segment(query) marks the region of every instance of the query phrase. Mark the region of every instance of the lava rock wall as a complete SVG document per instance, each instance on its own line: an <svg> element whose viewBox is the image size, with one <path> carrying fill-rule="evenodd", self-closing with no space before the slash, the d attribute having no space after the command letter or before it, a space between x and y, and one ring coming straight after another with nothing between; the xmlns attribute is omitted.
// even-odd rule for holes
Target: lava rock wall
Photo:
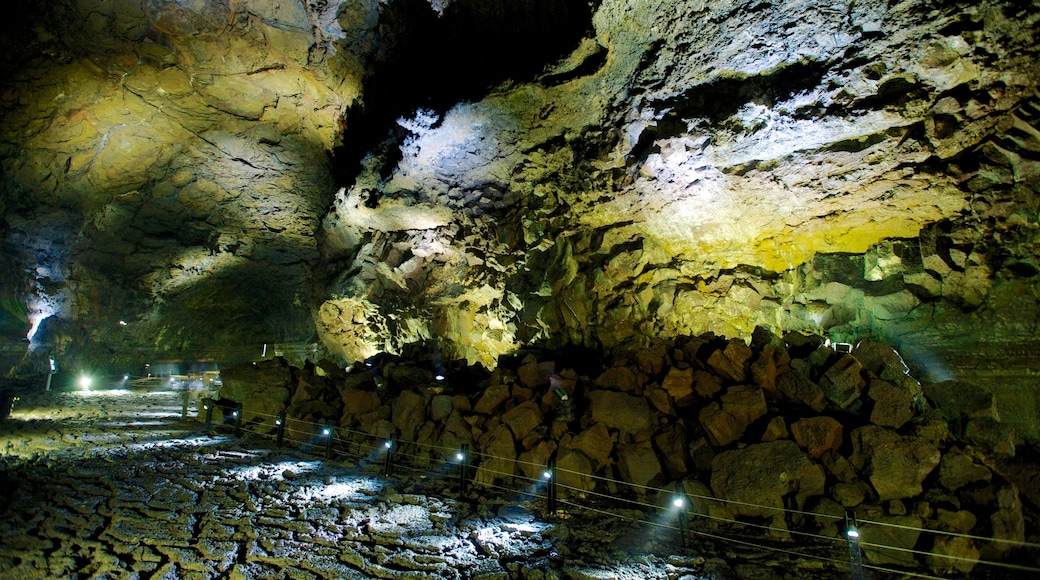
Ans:
<svg viewBox="0 0 1040 580"><path fill-rule="evenodd" d="M538 480L552 457L563 496L591 492L642 498L681 483L694 499L695 512L715 518L762 522L780 539L788 529L809 530L840 538L845 530L836 524L851 509L863 520L1018 541L1025 539L1026 519L1035 517L1038 501L1035 470L1017 461L1013 430L998 417L993 395L971 384L954 382L918 383L894 349L876 342L831 346L796 332L782 340L760 329L753 344L706 334L613 359L602 366L585 356L546 352L513 358L484 376L457 369L436 381L432 362L393 358L348 374L329 363L296 368L279 358L226 370L220 396L243 403L246 428L273 433L273 416L285 412L287 435L301 445L313 441L316 430L333 421L344 449L363 454L394 434L409 467L437 471L465 444L472 448L475 484L510 485L512 475ZM955 556L966 560L935 558L924 562L936 572L971 571L973 558L1001 559L1008 555L1006 544L936 541L917 532L888 534L891 529L875 525L876 543ZM866 557L874 564L918 565L911 553L869 548ZM711 496L742 503L713 503ZM785 508L819 515L806 518Z"/></svg>

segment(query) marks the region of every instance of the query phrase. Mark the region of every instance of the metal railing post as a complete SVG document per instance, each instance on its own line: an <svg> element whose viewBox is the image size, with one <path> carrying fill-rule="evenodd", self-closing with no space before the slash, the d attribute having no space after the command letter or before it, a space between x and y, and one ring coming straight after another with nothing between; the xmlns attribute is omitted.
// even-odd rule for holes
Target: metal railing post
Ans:
<svg viewBox="0 0 1040 580"><path fill-rule="evenodd" d="M283 444L285 429L285 422L286 420L284 411L277 416L275 423L276 423L276 445L280 448Z"/></svg>
<svg viewBox="0 0 1040 580"><path fill-rule="evenodd" d="M678 509L678 524L681 543L683 549L689 548L688 519L688 514L684 489L681 481L677 486L677 494L674 503Z"/></svg>
<svg viewBox="0 0 1040 580"><path fill-rule="evenodd" d="M547 480L547 505L548 515L551 516L556 513L557 505L557 486L556 482L557 476L555 455L549 459L544 476Z"/></svg>
<svg viewBox="0 0 1040 580"><path fill-rule="evenodd" d="M325 459L327 460L331 459L333 443L335 436L335 426L332 420L327 420L323 432L326 439L325 444Z"/></svg>
<svg viewBox="0 0 1040 580"><path fill-rule="evenodd" d="M182 420L186 421L187 419L189 403L190 403L190 391L186 389L183 394L182 409Z"/></svg>
<svg viewBox="0 0 1040 580"><path fill-rule="evenodd" d="M469 444L462 444L461 449L461 457L459 463L459 478L460 490L463 494L467 491L468 485L468 473L469 451Z"/></svg>
<svg viewBox="0 0 1040 580"><path fill-rule="evenodd" d="M848 548L850 568L850 577L854 580L863 580L864 578L862 555L859 543L859 530L855 515L852 511L846 511L846 534L848 542Z"/></svg>
<svg viewBox="0 0 1040 580"><path fill-rule="evenodd" d="M205 412L205 417L204 430L209 432L212 428L212 416L214 404L214 400L206 397L203 401L203 408Z"/></svg>
<svg viewBox="0 0 1040 580"><path fill-rule="evenodd" d="M397 444L397 437L396 433L391 433L389 437L384 444L386 448L386 453L384 469L384 476L389 477L393 470L393 459Z"/></svg>

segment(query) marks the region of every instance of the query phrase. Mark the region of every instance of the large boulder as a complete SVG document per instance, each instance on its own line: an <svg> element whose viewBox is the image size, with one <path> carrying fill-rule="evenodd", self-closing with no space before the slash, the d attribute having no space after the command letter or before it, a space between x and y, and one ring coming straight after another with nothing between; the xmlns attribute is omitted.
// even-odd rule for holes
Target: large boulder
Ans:
<svg viewBox="0 0 1040 580"><path fill-rule="evenodd" d="M849 354L845 354L836 361L821 377L820 386L823 390L826 397L831 403L840 408L845 409L858 399L862 390L866 387L866 382L862 375L863 367L857 359Z"/></svg>
<svg viewBox="0 0 1040 580"><path fill-rule="evenodd" d="M868 425L855 430L851 435L853 450L851 461L860 472L866 475L881 501L910 498L922 494L924 480L939 464L941 456L939 450L924 438L912 436L903 436L893 431L878 426Z"/></svg>
<svg viewBox="0 0 1040 580"><path fill-rule="evenodd" d="M642 442L618 446L618 467L622 480L631 483L635 486L636 492L641 494L646 493L645 486L652 485L660 485L663 479L663 475L661 464L650 441L648 440Z"/></svg>
<svg viewBox="0 0 1040 580"><path fill-rule="evenodd" d="M651 413L647 399L641 396L635 396L613 391L598 390L588 393L592 420L603 424L610 428L614 428L624 433L633 435L649 428L651 424Z"/></svg>
<svg viewBox="0 0 1040 580"><path fill-rule="evenodd" d="M716 455L712 463L711 487L716 497L741 503L729 503L728 510L731 514L770 518L774 526L784 528L786 524L783 510L787 505L786 498L791 497L795 506L803 507L809 498L824 495L826 475L821 466L811 461L795 442L788 440L776 441L751 445L743 449L730 450Z"/></svg>
<svg viewBox="0 0 1040 580"><path fill-rule="evenodd" d="M822 416L802 419L790 425L790 431L798 445L813 457L818 459L825 453L829 451L837 451L843 441L843 427L838 421L830 417Z"/></svg>
<svg viewBox="0 0 1040 580"><path fill-rule="evenodd" d="M873 404L870 416L870 420L873 424L896 429L900 428L913 417L912 405L915 393L903 386L899 386L880 379L873 379L870 383L867 395Z"/></svg>
<svg viewBox="0 0 1040 580"><path fill-rule="evenodd" d="M281 358L274 358L256 362L234 366L221 370L221 377L223 384L218 392L221 398L243 403L243 422L257 421L274 423L272 417L286 410L289 404L293 389L293 376L292 369L286 360Z"/></svg>

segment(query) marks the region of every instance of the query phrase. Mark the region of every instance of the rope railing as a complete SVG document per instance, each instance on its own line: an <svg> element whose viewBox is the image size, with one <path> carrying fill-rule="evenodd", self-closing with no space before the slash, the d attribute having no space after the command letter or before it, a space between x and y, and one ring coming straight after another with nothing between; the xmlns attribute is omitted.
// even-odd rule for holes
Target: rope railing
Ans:
<svg viewBox="0 0 1040 580"><path fill-rule="evenodd" d="M970 534L948 531L937 530L900 524L870 520L860 520L860 523L907 530L970 539L979 541L1009 544L1015 547L1022 547L1036 549L1040 549L1040 543L1036 543L1002 538L989 538Z"/></svg>
<svg viewBox="0 0 1040 580"><path fill-rule="evenodd" d="M717 541L771 551L843 566L929 579L937 577L908 570L900 570L795 551L747 539L685 526L689 517L773 534L777 538L797 536L833 546L846 540L840 537L727 518L718 515L695 512L682 508L680 526L628 516L568 499L555 500L555 487L576 495L635 506L645 511L668 511L666 506L573 486L557 481L557 473L568 474L634 490L638 495L663 494L697 500L828 520L841 520L849 517L715 497L623 481L615 478L552 466L553 474L545 479L531 477L522 473L499 471L488 464L494 461L531 466L540 470L547 467L541 463L490 454L477 450L468 450L464 458L459 460L460 449L434 443L396 439L394 435L380 434L298 418L286 420L285 416L250 411L250 421L236 426L239 431L269 439L272 433L262 433L254 428L268 423L254 421L258 417L284 422L280 428L300 442L318 447L321 440L325 441L327 458L332 454L374 464L373 452L385 451L386 472L389 476L391 463L409 473L430 474L432 464L462 464L459 479L466 479L468 469L492 477L479 482L482 487L543 500L603 515L682 532L685 546L685 533ZM948 554L943 554L867 541L852 533L850 528L848 544L875 550L888 550L950 561L992 566L1009 570L1040 573L1040 568ZM1040 544L1030 542L935 530L872 520L859 520L856 526L880 526L1002 544L1015 548L1038 549ZM497 479L510 479L514 482L541 483L548 481L553 490L546 494L498 485ZM444 452L442 458L402 451L410 446ZM379 441L374 445L367 445L358 439ZM358 454L342 449L354 446ZM300 426L311 426L311 431L301 430ZM360 452L367 449L369 456ZM283 424L291 421L293 427ZM407 462L424 466L415 467Z"/></svg>

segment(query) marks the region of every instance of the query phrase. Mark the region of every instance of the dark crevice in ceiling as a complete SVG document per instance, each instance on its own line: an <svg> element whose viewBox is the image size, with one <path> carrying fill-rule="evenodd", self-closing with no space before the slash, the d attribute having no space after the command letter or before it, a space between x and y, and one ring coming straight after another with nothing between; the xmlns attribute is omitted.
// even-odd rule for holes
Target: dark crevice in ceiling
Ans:
<svg viewBox="0 0 1040 580"><path fill-rule="evenodd" d="M396 0L381 8L378 29L380 49L370 66L371 74L365 83L363 103L348 111L344 122L348 135L342 147L335 151L337 180L342 185L351 185L357 177L363 157L395 131L397 117L408 117L421 107L442 113L458 102L478 99L502 83L534 80L550 64L575 49L592 28L591 17L599 0L461 0L450 4L439 17L427 0Z"/></svg>

